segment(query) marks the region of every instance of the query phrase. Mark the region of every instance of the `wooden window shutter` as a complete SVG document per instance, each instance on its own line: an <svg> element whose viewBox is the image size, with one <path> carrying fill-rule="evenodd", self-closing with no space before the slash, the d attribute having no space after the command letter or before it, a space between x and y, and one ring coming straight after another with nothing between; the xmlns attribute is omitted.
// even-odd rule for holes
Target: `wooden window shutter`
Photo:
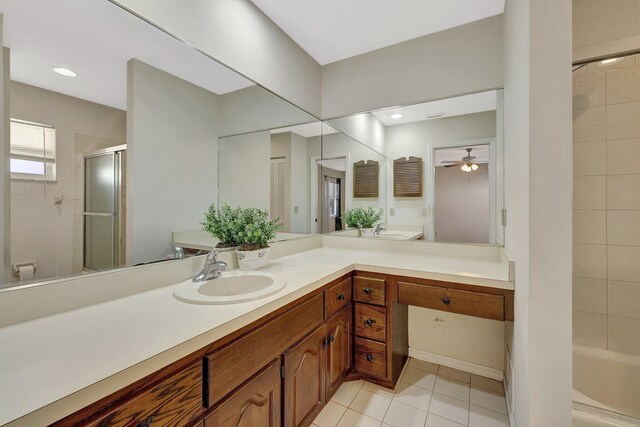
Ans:
<svg viewBox="0 0 640 427"><path fill-rule="evenodd" d="M422 197L422 177L423 167L422 158L415 157L403 158L395 159L393 163L394 197Z"/></svg>
<svg viewBox="0 0 640 427"><path fill-rule="evenodd" d="M353 191L353 198L378 198L378 187L379 189L378 180L378 161L369 160L367 161L360 161L353 164L353 174L354 178Z"/></svg>

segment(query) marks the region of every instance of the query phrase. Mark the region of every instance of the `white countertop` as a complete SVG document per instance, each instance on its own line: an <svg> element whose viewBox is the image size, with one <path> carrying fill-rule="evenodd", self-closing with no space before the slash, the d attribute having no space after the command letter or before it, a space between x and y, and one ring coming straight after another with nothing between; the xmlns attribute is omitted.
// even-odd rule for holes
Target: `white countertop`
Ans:
<svg viewBox="0 0 640 427"><path fill-rule="evenodd" d="M355 269L460 282L513 290L513 283L509 281L509 268L507 259L474 259L468 256L458 258L432 255L332 247L323 247L271 260L264 271L286 279L286 287L277 294L261 300L229 305L197 305L177 301L172 294L175 286L169 286L14 325L0 329L0 425L16 420L12 425L38 425L52 422L177 360L317 288ZM345 245L356 245L355 240Z"/></svg>

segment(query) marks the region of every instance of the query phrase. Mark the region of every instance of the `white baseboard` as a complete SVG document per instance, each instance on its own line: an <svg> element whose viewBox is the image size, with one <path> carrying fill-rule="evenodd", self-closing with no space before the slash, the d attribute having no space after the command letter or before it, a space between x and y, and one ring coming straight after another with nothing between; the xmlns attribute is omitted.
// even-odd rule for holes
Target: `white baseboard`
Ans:
<svg viewBox="0 0 640 427"><path fill-rule="evenodd" d="M484 366L446 356L441 355L409 347L409 356L421 360L456 369L497 380L502 382L504 379L504 372L498 369Z"/></svg>

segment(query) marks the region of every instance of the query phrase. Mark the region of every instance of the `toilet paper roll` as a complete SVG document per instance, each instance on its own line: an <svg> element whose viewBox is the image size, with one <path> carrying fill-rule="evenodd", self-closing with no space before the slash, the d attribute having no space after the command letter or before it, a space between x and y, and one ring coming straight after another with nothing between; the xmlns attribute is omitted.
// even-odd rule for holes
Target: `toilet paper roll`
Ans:
<svg viewBox="0 0 640 427"><path fill-rule="evenodd" d="M29 280L34 278L34 266L32 265L26 265L18 267L19 280Z"/></svg>

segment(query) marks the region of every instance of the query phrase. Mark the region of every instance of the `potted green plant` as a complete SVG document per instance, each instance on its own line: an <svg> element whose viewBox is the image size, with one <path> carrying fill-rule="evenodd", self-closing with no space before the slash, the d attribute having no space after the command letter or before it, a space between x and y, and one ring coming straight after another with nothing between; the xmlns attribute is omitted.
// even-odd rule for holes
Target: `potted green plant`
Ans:
<svg viewBox="0 0 640 427"><path fill-rule="evenodd" d="M234 223L234 232L235 240L238 245L236 252L238 259L240 269L245 270L250 270L262 267L266 265L270 254L270 249L268 242L276 237L277 231L282 225L279 219L270 220L268 211L255 208L238 208L238 215Z"/></svg>
<svg viewBox="0 0 640 427"><path fill-rule="evenodd" d="M235 225L240 213L240 208L232 209L228 204L224 204L219 210L214 204L211 204L207 212L205 212L205 220L201 223L203 230L220 240L216 246L218 248L227 248L237 246L238 244L235 237Z"/></svg>
<svg viewBox="0 0 640 427"><path fill-rule="evenodd" d="M345 211L343 216L348 227L357 228L359 229L362 237L371 237L373 234L375 224L380 221L382 216L380 212L370 207L365 208L355 208Z"/></svg>

